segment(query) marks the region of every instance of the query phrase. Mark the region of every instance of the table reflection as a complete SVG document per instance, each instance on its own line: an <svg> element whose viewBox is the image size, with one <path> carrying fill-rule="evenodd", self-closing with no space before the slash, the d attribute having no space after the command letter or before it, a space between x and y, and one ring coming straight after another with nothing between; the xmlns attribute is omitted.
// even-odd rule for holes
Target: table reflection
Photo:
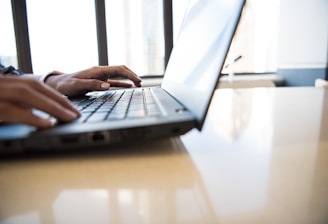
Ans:
<svg viewBox="0 0 328 224"><path fill-rule="evenodd" d="M240 90L229 89L217 91L210 108L211 112L206 120L203 132L194 131L182 136L182 140L204 181L211 203L216 215L222 223L228 222L233 220L237 223L245 223L260 219L265 220L274 220L278 223L306 223L311 222L313 216L318 218L315 223L324 223L328 220L327 213L327 204L323 205L328 199L326 195L319 186L328 186L328 179L322 176L328 170L327 155L328 141L327 132L321 126L327 126L327 119L323 120L328 108L325 103L328 94L325 90L309 89L301 93L291 89L269 89L260 88ZM324 207L317 210L314 202L319 203ZM324 194L323 199L317 196Z"/></svg>
<svg viewBox="0 0 328 224"><path fill-rule="evenodd" d="M269 99L271 98L270 91L259 94L253 91L244 92L240 94L239 90L225 90L216 95L210 109L211 111L205 123L204 132L193 131L182 137L184 143L203 178L209 194L213 206L218 216L228 216L247 212L262 209L266 206L268 194L269 177L273 130L272 107ZM199 148L206 142L206 146L200 152ZM263 102L265 103L259 104L255 102Z"/></svg>
<svg viewBox="0 0 328 224"><path fill-rule="evenodd" d="M132 145L118 146L110 151L98 150L94 152L74 153L63 155L36 156L27 158L16 158L1 161L0 168L0 180L9 180L0 186L1 208L0 223L20 223L20 219L27 223L143 223L147 222L156 223L159 218L165 223L180 222L209 219L214 218L213 214L207 217L213 210L203 185L202 179L179 138L173 138Z"/></svg>

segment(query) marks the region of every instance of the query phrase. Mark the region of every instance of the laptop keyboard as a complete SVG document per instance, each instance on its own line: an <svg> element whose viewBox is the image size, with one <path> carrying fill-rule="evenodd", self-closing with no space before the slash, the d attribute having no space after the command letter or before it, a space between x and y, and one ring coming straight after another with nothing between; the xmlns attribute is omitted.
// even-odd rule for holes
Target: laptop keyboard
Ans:
<svg viewBox="0 0 328 224"><path fill-rule="evenodd" d="M140 118L148 116L152 117L156 117L163 116L159 108L154 99L152 94L148 88L137 88L135 89L131 89L116 91L109 91L99 96L92 96L78 100L73 100L72 103L80 110L82 115L74 122L86 123L84 122L96 122L108 120L112 120L131 119Z"/></svg>

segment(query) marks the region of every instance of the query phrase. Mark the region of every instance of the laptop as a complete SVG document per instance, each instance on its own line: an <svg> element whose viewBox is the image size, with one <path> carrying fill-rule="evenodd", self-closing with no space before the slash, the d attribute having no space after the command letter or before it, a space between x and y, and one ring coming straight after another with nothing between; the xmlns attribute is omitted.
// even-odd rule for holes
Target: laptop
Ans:
<svg viewBox="0 0 328 224"><path fill-rule="evenodd" d="M31 126L15 124L8 125L4 124L0 125L0 154L22 153L46 151L63 151L101 146L136 141L146 141L150 139L177 136L182 135L195 128L201 131L213 94L218 83L223 65L241 15L245 0L190 0L178 36L171 53L161 86L124 89L115 89L103 92L91 92L82 97L70 99L82 112L82 117L70 123L59 124L51 128L39 130ZM130 112L122 107L133 105L135 112ZM121 100L125 106L118 106ZM140 97L135 102L132 97Z"/></svg>

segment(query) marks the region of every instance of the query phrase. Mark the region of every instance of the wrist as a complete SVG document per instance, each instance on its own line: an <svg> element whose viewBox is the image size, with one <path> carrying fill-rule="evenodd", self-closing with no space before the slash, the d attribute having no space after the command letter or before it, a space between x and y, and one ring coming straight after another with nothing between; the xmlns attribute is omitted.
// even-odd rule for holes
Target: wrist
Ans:
<svg viewBox="0 0 328 224"><path fill-rule="evenodd" d="M46 83L47 79L52 76L55 75L57 75L53 73L49 73L45 75L43 75L40 77L40 81L43 81L41 82Z"/></svg>

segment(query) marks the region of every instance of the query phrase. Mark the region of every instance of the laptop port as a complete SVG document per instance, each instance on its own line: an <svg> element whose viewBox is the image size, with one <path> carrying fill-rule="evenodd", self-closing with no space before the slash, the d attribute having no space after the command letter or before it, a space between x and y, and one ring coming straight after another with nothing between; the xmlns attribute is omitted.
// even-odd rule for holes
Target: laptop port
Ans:
<svg viewBox="0 0 328 224"><path fill-rule="evenodd" d="M8 148L12 146L12 141L8 140L4 141L3 140L3 145L4 147L8 147Z"/></svg>
<svg viewBox="0 0 328 224"><path fill-rule="evenodd" d="M61 142L65 144L74 144L79 142L79 136L75 136L73 135L71 136L65 136L61 138Z"/></svg>
<svg viewBox="0 0 328 224"><path fill-rule="evenodd" d="M89 139L89 143L96 144L100 143L104 143L109 142L109 133L105 132L94 132L96 133L91 133L89 136L88 141Z"/></svg>
<svg viewBox="0 0 328 224"><path fill-rule="evenodd" d="M179 127L175 127L171 129L172 133L177 134L178 134L182 131L181 130Z"/></svg>
<svg viewBox="0 0 328 224"><path fill-rule="evenodd" d="M92 140L95 142L101 142L105 140L105 136L101 133L96 133L92 136Z"/></svg>

